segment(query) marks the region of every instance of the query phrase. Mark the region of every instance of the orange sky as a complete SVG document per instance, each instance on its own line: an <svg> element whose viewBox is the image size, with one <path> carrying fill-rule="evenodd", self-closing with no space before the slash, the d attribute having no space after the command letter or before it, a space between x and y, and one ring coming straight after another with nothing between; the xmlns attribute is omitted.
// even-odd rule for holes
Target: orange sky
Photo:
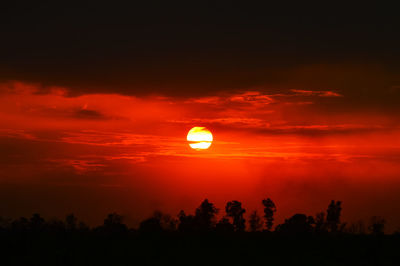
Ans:
<svg viewBox="0 0 400 266"><path fill-rule="evenodd" d="M325 210L331 199L343 201L343 220L354 221L376 215L385 216L392 231L400 226L400 163L400 137L399 117L394 113L377 111L371 108L345 108L348 97L345 91L330 89L287 89L278 91L264 88L220 92L203 96L169 96L158 94L139 96L106 93L70 95L68 87L44 87L39 84L10 81L0 84L0 214L13 217L39 212L46 217L62 216L71 211L92 224L98 224L108 211L117 211L127 217L127 222L134 225L157 209L176 215L181 208L191 212L205 197L214 202L223 210L225 202L236 199L242 201L249 214L252 209L260 209L262 197L271 197L278 207L277 222L299 211L313 216L317 211ZM205 126L213 132L214 142L209 150L200 152L190 149L186 141L187 131L194 126Z"/></svg>

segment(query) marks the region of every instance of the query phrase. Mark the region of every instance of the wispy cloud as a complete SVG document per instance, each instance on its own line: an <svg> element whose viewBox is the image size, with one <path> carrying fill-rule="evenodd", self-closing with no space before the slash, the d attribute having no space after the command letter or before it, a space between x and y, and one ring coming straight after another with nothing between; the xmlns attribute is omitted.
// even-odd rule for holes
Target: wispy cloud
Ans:
<svg viewBox="0 0 400 266"><path fill-rule="evenodd" d="M292 89L290 90L296 94L294 95L303 96L309 96L328 97L342 97L344 96L336 92L327 90L325 91L320 91L306 90Z"/></svg>
<svg viewBox="0 0 400 266"><path fill-rule="evenodd" d="M205 97L175 98L160 96L146 96L140 97L105 94L82 95L75 97L69 97L60 89L54 88L46 90L22 83L3 85L3 92L0 96L0 114L1 124L0 136L5 139L22 139L36 143L32 151L39 147L47 149L41 160L46 161L56 167L68 167L76 172L95 171L109 167L117 162L129 162L129 164L143 164L156 160L170 158L194 158L198 157L235 160L260 159L299 160L356 160L374 156L373 152L358 152L351 149L351 140L340 146L325 148L333 142L325 140L337 133L346 133L339 138L349 138L362 133L377 134L391 130L398 130L398 124L387 117L363 118L363 114L350 116L346 113L324 115L312 104L319 101L327 102L341 100L346 97L332 90L308 90L290 89L277 93L270 93L266 90L251 90L231 93L227 92ZM215 134L215 140L209 153L194 153L188 146L185 138L190 126L208 126ZM314 144L306 143L307 138L318 139ZM297 138L293 141L287 141L293 136ZM273 142L265 138L274 137ZM23 148L18 151L23 154ZM374 139L375 143L382 143Z"/></svg>
<svg viewBox="0 0 400 266"><path fill-rule="evenodd" d="M37 139L34 134L30 133L25 130L17 129L0 129L0 135L1 137L16 138L27 139L32 140Z"/></svg>

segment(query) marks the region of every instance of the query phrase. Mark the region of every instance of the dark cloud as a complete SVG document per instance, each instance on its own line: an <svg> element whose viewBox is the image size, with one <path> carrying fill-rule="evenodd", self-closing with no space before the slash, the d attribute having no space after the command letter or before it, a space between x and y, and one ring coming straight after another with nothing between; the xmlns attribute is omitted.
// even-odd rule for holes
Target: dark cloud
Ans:
<svg viewBox="0 0 400 266"><path fill-rule="evenodd" d="M45 85L53 85L69 87L71 95L86 93L107 92L134 94L160 93L170 95L200 95L211 94L221 90L240 89L258 86L283 87L289 82L295 84L294 89L309 89L316 81L293 76L293 71L298 73L302 66L320 65L319 73L313 76L319 79L319 74L328 75L331 69L321 66L335 64L341 67L351 64L374 64L383 66L386 73L398 73L400 54L399 50L400 38L398 33L400 24L396 8L373 5L307 5L303 3L294 5L265 2L200 1L196 2L158 1L124 2L86 1L75 4L70 1L46 1L31 3L18 2L5 4L0 12L0 29L3 40L0 44L0 68L3 80L13 79L39 82ZM334 85L347 76L349 69L345 67L323 81L325 86ZM397 78L390 76L379 76L390 87ZM338 88L358 92L364 89L361 84L350 88L342 87ZM364 77L364 84L376 79L369 75Z"/></svg>
<svg viewBox="0 0 400 266"><path fill-rule="evenodd" d="M74 114L75 119L76 118L83 119L106 119L108 118L101 113L97 111L93 110L83 109L79 109L81 110L77 110Z"/></svg>

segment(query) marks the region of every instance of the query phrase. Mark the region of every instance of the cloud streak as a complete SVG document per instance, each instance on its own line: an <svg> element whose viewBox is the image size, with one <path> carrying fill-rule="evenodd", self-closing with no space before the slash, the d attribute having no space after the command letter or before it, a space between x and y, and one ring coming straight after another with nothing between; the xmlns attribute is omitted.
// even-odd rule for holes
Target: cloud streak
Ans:
<svg viewBox="0 0 400 266"><path fill-rule="evenodd" d="M50 158L48 162L70 165L75 171L102 168L111 161L124 160L134 163L144 163L159 157L198 157L227 159L264 158L303 160L315 159L344 160L367 158L375 156L373 150L360 154L351 150L351 141L346 141L345 135L339 138L345 140L340 149L326 150L323 145L313 143L311 148L306 145L306 138L330 138L329 143L334 143L335 134L348 135L349 140L361 134L383 134L387 132L398 132L399 127L396 118L379 116L365 120L363 115L355 113L351 116L342 113L326 116L323 111L317 115L318 109L312 104L322 99L341 99L346 97L329 89L316 91L292 89L278 93L269 93L264 90L252 90L230 93L226 92L213 96L205 97L173 98L159 95L142 97L125 96L114 94L94 94L68 97L61 88L42 89L40 86L18 82L10 82L0 86L2 93L0 97L0 115L3 119L0 135L4 138L22 139L39 143L58 143L69 146L81 151L88 149L88 152L69 153L54 160ZM187 130L196 125L209 126L215 133L215 141L211 152L203 154L192 153L184 139ZM296 140L288 145L284 143L294 135ZM100 159L87 159L97 152ZM273 138L276 144L265 140L269 137Z"/></svg>

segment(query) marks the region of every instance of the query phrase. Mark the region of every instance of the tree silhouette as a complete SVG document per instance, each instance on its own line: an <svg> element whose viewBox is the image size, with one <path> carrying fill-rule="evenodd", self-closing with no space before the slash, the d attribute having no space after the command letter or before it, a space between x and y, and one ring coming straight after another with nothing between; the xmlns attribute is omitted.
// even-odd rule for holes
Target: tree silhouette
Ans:
<svg viewBox="0 0 400 266"><path fill-rule="evenodd" d="M227 217L224 217L220 219L216 225L216 231L218 232L229 233L234 232L235 228L233 224L232 225Z"/></svg>
<svg viewBox="0 0 400 266"><path fill-rule="evenodd" d="M325 214L324 212L320 212L318 213L317 213L314 220L315 220L315 229L316 233L321 233L326 231L326 227Z"/></svg>
<svg viewBox="0 0 400 266"><path fill-rule="evenodd" d="M159 211L155 211L152 217L149 218L141 222L139 227L139 231L146 232L155 232L168 231L172 231L176 230L177 220L173 218L169 215L163 213Z"/></svg>
<svg viewBox="0 0 400 266"><path fill-rule="evenodd" d="M163 231L160 220L159 218L153 216L141 222L139 226L139 231L142 232L151 233L155 233Z"/></svg>
<svg viewBox="0 0 400 266"><path fill-rule="evenodd" d="M117 224L122 224L123 217L120 215L114 212L110 214L109 213L106 219L104 221L104 225L107 226L111 226Z"/></svg>
<svg viewBox="0 0 400 266"><path fill-rule="evenodd" d="M36 213L34 214L33 214L29 221L29 225L32 231L39 231L43 229L45 224L45 220L39 215L41 214Z"/></svg>
<svg viewBox="0 0 400 266"><path fill-rule="evenodd" d="M78 223L78 230L82 232L86 232L90 230L89 226L85 223L81 221Z"/></svg>
<svg viewBox="0 0 400 266"><path fill-rule="evenodd" d="M21 233L22 232L27 232L25 231L29 230L29 222L27 218L23 217L22 217L17 220L12 221L11 225L11 229L12 231Z"/></svg>
<svg viewBox="0 0 400 266"><path fill-rule="evenodd" d="M235 231L244 231L245 229L245 220L243 216L245 212L245 210L242 206L241 202L235 200L227 203L226 206L225 210L227 214L227 216L232 218L233 220L233 224Z"/></svg>
<svg viewBox="0 0 400 266"><path fill-rule="evenodd" d="M378 216L372 216L371 219L370 224L368 228L371 233L371 234L376 235L383 235L384 233L384 228L386 223L385 219L382 218Z"/></svg>
<svg viewBox="0 0 400 266"><path fill-rule="evenodd" d="M103 230L109 233L122 233L127 231L127 227L124 223L123 225L123 217L120 215L114 212L110 214L109 213L107 217L104 221Z"/></svg>
<svg viewBox="0 0 400 266"><path fill-rule="evenodd" d="M178 215L179 224L178 225L178 230L182 232L191 232L196 231L198 230L195 217L192 215L186 215L186 213L182 210L181 210Z"/></svg>
<svg viewBox="0 0 400 266"><path fill-rule="evenodd" d="M4 229L8 227L10 223L11 219L8 219L0 216L0 229Z"/></svg>
<svg viewBox="0 0 400 266"><path fill-rule="evenodd" d="M54 218L55 219L50 219L45 225L46 230L54 234L58 233L59 232L65 232L66 226L65 228L65 223L61 220Z"/></svg>
<svg viewBox="0 0 400 266"><path fill-rule="evenodd" d="M244 209L239 201L230 201L225 205L226 214L214 226L217 210L213 204L205 199L196 210L194 215L187 215L182 211L178 214L179 222L177 231L177 219L159 211L154 212L151 217L142 221L137 229L129 230L123 222L123 217L115 212L105 217L103 226L92 228L81 225L74 215L67 215L64 220L54 219L45 220L38 214L34 214L30 219L22 218L13 220L1 219L0 224L0 237L1 265L73 265L77 264L112 265L123 265L140 264L145 261L147 265L193 264L206 265L256 265L266 261L273 263L307 265L318 265L322 262L329 265L339 265L347 261L354 265L399 265L398 247L400 240L400 233L384 235L385 220L379 217L372 217L369 228L370 236L357 235L363 230L359 224L353 224L346 228L346 234L337 234L347 223L339 223L340 203L334 202L329 205L329 221L337 224L337 231L331 230L324 213L318 213L313 217L302 214L296 214L275 227L275 232L260 232L264 219L254 210L248 218L250 233L244 232ZM262 203L272 216L276 210L273 202L267 199ZM214 262L214 255L221 254Z"/></svg>
<svg viewBox="0 0 400 266"><path fill-rule="evenodd" d="M295 214L290 218L285 220L284 224L278 225L276 230L277 232L292 235L304 234L309 233L313 231L313 225L312 227L313 222L314 222L312 217L310 216L308 217L304 214Z"/></svg>
<svg viewBox="0 0 400 266"><path fill-rule="evenodd" d="M215 204L211 203L206 199L205 199L196 210L195 215L195 219L198 226L198 229L202 231L210 231L213 226L215 217L218 212L218 209L213 205Z"/></svg>
<svg viewBox="0 0 400 266"><path fill-rule="evenodd" d="M327 224L331 232L336 232L340 223L340 217L342 208L341 207L341 201L334 202L336 201L332 200L327 210L327 214L326 221L327 219Z"/></svg>
<svg viewBox="0 0 400 266"><path fill-rule="evenodd" d="M153 216L157 218L160 222L160 224L163 229L164 230L168 231L172 231L176 230L177 224L177 219L168 214L163 213L160 211L155 211Z"/></svg>
<svg viewBox="0 0 400 266"><path fill-rule="evenodd" d="M365 234L366 230L365 229L365 225L363 221L361 220L359 220L359 221L351 223L346 229L346 232L350 234Z"/></svg>
<svg viewBox="0 0 400 266"><path fill-rule="evenodd" d="M273 218L275 211L276 213L276 207L273 201L269 198L262 200L262 204L264 205L264 216L266 220L266 229L269 231L271 231L273 225L274 217Z"/></svg>
<svg viewBox="0 0 400 266"><path fill-rule="evenodd" d="M73 231L77 229L77 227L78 219L73 215L75 214L71 214L67 215L65 219L66 223L66 229L69 230Z"/></svg>
<svg viewBox="0 0 400 266"><path fill-rule="evenodd" d="M263 222L261 218L258 214L257 211L254 211L250 214L249 219L250 231L253 232L259 231L263 226Z"/></svg>

